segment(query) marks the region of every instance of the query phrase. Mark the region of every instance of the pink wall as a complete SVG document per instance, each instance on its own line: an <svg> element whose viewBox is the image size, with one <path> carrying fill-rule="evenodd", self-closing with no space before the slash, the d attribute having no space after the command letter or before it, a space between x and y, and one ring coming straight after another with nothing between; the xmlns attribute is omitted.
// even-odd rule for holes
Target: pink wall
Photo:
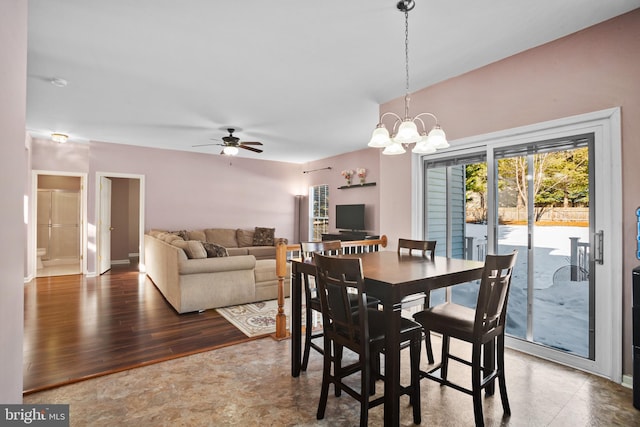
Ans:
<svg viewBox="0 0 640 427"><path fill-rule="evenodd" d="M304 170L310 170L331 167L331 170L321 170L304 174L302 194L308 195L310 186L329 184L330 217L329 231L335 232L335 204L365 204L365 225L370 233L377 234L381 231L379 216L380 186L380 154L378 149L365 149L304 164ZM375 182L377 186L360 187L358 177L352 179L352 189L337 189L347 184L345 178L341 175L341 171L350 169L355 171L358 167L367 169L366 182Z"/></svg>
<svg viewBox="0 0 640 427"><path fill-rule="evenodd" d="M32 167L36 169L73 172L88 172L88 212L89 224L96 224L95 191L96 173L145 175L145 229L188 229L212 227L251 228L256 226L275 227L277 236L291 239L293 235L294 219L294 195L298 193L301 165L258 160L239 157L231 158L219 156L97 142L69 144L57 144L42 140L35 140ZM95 252L90 252L88 258L88 271L95 272ZM89 246L95 242L95 235L89 232Z"/></svg>
<svg viewBox="0 0 640 427"><path fill-rule="evenodd" d="M24 257L23 249L26 241L23 213L23 200L26 193L28 156L25 146L27 58L27 2L22 0L7 0L0 2L0 61L1 67L0 90L2 101L0 105L0 134L2 134L2 156L0 156L0 192L2 196L2 207L0 211L0 234L4 243L0 247L0 402L7 404L22 404L23 319L24 294L23 289Z"/></svg>
<svg viewBox="0 0 640 427"><path fill-rule="evenodd" d="M624 254L623 327L623 373L632 372L631 343L631 269L640 263L635 257L636 239L636 223L635 210L640 204L640 193L637 188L640 177L638 142L640 138L640 43L640 8L620 17L419 91L412 98L412 112L431 111L436 113L450 140L507 129L619 106L622 112L623 189L622 187L624 216L622 249ZM381 208L381 228L391 235L411 233L411 223L407 208L410 204L409 155L400 158L383 158L381 164L381 200L385 201ZM381 111L402 111L402 98L381 106Z"/></svg>

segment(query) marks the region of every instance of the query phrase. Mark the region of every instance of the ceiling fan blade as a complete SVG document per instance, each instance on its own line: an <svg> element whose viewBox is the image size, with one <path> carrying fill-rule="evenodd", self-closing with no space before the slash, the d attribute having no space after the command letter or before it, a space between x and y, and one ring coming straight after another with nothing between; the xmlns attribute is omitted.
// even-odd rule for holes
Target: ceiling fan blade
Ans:
<svg viewBox="0 0 640 427"><path fill-rule="evenodd" d="M264 145L260 142L254 141L243 141L239 144L244 145Z"/></svg>
<svg viewBox="0 0 640 427"><path fill-rule="evenodd" d="M264 151L259 149L258 149L248 146L243 145L239 145L239 148L241 148L258 153L262 153Z"/></svg>
<svg viewBox="0 0 640 427"><path fill-rule="evenodd" d="M204 144L192 145L192 147L211 146L214 145L222 145L224 144L216 143L207 143L209 144Z"/></svg>

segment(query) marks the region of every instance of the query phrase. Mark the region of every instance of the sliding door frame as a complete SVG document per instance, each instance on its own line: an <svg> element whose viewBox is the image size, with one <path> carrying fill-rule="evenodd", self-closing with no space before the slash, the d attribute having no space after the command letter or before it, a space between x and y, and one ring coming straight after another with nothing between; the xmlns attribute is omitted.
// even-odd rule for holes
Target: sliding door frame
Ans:
<svg viewBox="0 0 640 427"><path fill-rule="evenodd" d="M599 183L607 188L622 189L621 160L621 118L620 107L598 111L496 132L464 138L451 142L451 148L432 155L412 156L412 237L425 238L424 171L423 162L426 158L435 159L486 151L488 176L497 177L494 149L502 147L589 133L594 133L594 157L598 162L592 166ZM508 346L547 359L606 377L618 383L622 380L622 195L620 191L596 192L598 199L595 209L598 230L604 230L602 251L605 255L605 262L596 269L596 283L598 287L600 305L596 309L596 350L595 361L560 352L538 344L510 337L506 341ZM488 242L488 253L492 253L497 246L498 218L497 194L494 186L488 185Z"/></svg>

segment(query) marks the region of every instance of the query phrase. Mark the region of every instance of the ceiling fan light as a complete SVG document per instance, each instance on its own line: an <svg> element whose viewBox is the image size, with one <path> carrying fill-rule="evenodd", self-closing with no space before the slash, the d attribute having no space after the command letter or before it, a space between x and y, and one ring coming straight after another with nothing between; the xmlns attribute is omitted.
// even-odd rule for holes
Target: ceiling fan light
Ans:
<svg viewBox="0 0 640 427"><path fill-rule="evenodd" d="M223 152L225 155L234 156L238 154L239 150L237 147L231 146L226 146L223 148Z"/></svg>
<svg viewBox="0 0 640 427"><path fill-rule="evenodd" d="M435 125L428 134L427 141L437 149L442 149L450 147L450 145L447 140L445 133L439 125Z"/></svg>
<svg viewBox="0 0 640 427"><path fill-rule="evenodd" d="M406 152L404 148L401 143L395 141L394 137L394 142L388 146L383 150L382 154L387 155L397 155L402 154Z"/></svg>
<svg viewBox="0 0 640 427"><path fill-rule="evenodd" d="M403 120L398 129L396 136L394 137L394 141L400 143L406 143L406 144L418 142L421 138L418 132L416 124L412 120L407 118L408 119Z"/></svg>
<svg viewBox="0 0 640 427"><path fill-rule="evenodd" d="M383 148L389 146L392 142L389 133L384 124L380 123L373 132L370 140L368 144L369 147L378 148Z"/></svg>

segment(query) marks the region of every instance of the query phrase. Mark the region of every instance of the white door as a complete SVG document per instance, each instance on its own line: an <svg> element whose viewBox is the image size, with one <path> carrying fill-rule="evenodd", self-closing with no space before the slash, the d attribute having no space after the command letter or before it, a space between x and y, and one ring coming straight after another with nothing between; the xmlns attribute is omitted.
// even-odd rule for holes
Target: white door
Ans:
<svg viewBox="0 0 640 427"><path fill-rule="evenodd" d="M112 181L108 178L101 175L100 180L100 209L99 234L98 238L99 242L99 251L98 256L99 270L99 274L103 274L111 268L111 190Z"/></svg>

